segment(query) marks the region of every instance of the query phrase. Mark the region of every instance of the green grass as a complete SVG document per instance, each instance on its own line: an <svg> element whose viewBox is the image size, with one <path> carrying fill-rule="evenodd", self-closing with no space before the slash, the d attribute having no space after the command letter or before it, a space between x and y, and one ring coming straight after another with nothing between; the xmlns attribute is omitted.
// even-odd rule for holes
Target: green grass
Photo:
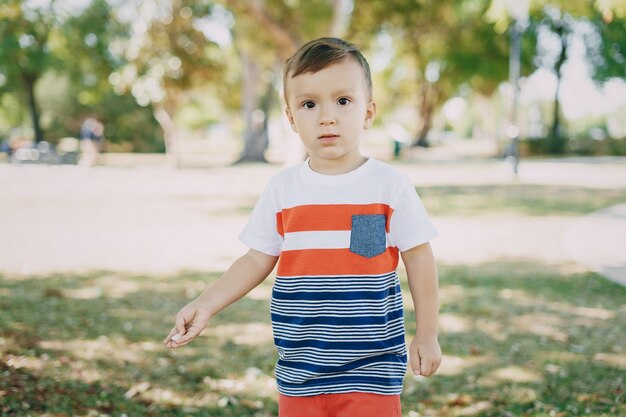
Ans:
<svg viewBox="0 0 626 417"><path fill-rule="evenodd" d="M442 267L440 273L442 293L442 322L452 322L452 330L442 332L441 341L444 352L456 366L446 369L439 375L426 381L409 377L403 397L403 408L427 415L429 409L437 411L438 415L447 415L441 410L482 409L477 416L620 416L626 413L624 402L624 376L626 368L626 308L624 304L626 289L590 273L563 273L560 268L545 265L501 262L475 267ZM414 328L413 315L407 314L407 331Z"/></svg>
<svg viewBox="0 0 626 417"><path fill-rule="evenodd" d="M171 352L160 344L172 325L174 313L219 274L182 273L176 276L138 276L101 271L86 275L0 276L0 416L110 415L115 416L277 416L273 369L276 358L269 328L268 294L272 283L264 282L256 293L221 312L199 340L188 346ZM475 409L475 416L624 416L624 382L626 334L626 289L590 273L573 273L562 267L505 261L470 267L442 266L440 270L442 297L442 332L440 340L447 362L436 377L424 379L407 376L402 400L404 415L454 415ZM407 305L407 334L414 329L413 313Z"/></svg>
<svg viewBox="0 0 626 417"><path fill-rule="evenodd" d="M181 349L169 350L160 343L172 327L175 313L222 272L201 273L186 272L171 276L148 276L96 270L88 274L0 275L0 416L156 416L266 417L278 415L273 370L277 356L273 346L269 315L270 281L264 283L252 294L219 314L196 342ZM579 266L502 260L475 266L441 265L441 344L445 357L437 376L427 379L407 375L402 399L404 416L498 416L557 417L574 416L615 417L625 415L624 378L626 367L626 289L591 273L582 272ZM519 185L419 188L429 212L439 216L467 216L501 214L519 216L579 216L626 200L625 190ZM212 210L212 214L248 214L255 199L247 196ZM407 332L410 336L416 324L407 304Z"/></svg>
<svg viewBox="0 0 626 417"><path fill-rule="evenodd" d="M418 191L428 210L432 215L443 216L460 215L465 216L487 214L510 214L530 216L575 216L582 215L616 204L626 202L626 191L622 189L593 189L580 187L553 186L521 184L507 184L505 185L454 186L441 186L419 187Z"/></svg>

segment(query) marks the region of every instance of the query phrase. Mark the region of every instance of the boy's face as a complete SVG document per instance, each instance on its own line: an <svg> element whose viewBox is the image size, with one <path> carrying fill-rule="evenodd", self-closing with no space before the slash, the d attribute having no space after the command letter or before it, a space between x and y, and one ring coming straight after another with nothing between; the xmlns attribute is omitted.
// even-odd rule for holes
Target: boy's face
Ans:
<svg viewBox="0 0 626 417"><path fill-rule="evenodd" d="M312 166L337 167L346 167L354 164L362 158L358 148L363 130L371 127L376 111L376 104L368 98L366 80L361 66L350 57L314 73L306 73L287 79L287 104L286 113L293 129L300 137L310 156Z"/></svg>

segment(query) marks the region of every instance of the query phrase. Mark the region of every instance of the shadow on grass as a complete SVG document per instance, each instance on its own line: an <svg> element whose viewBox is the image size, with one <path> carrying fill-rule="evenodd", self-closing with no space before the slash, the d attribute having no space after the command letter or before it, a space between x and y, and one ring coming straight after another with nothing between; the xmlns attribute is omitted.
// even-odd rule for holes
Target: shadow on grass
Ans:
<svg viewBox="0 0 626 417"><path fill-rule="evenodd" d="M534 263L503 261L472 267L440 266L441 303L441 343L444 353L444 363L437 377L426 380L412 377L407 378L403 399L404 413L413 410L421 415L526 416L622 416L626 411L624 404L624 372L626 368L626 310L623 301L626 297L626 289L591 273L566 273L566 268ZM414 315L407 310L407 333L411 334L415 327Z"/></svg>
<svg viewBox="0 0 626 417"><path fill-rule="evenodd" d="M465 216L495 213L528 215L537 216L569 216L584 215L602 208L626 201L626 192L622 189L596 189L577 187L518 184L494 185L476 186L443 186L419 187L418 191L430 213L438 216L459 215Z"/></svg>
<svg viewBox="0 0 626 417"><path fill-rule="evenodd" d="M278 415L272 369L276 360L269 323L270 280L262 284L258 291L223 311L193 344L171 351L160 344L171 327L175 313L220 274L181 273L175 276L142 276L100 271L82 275L0 276L0 415L21 416L47 414L56 415L199 416L257 417ZM626 290L593 274L570 273L558 266L502 261L474 267L444 266L440 268L442 297L440 342L444 351L444 363L438 375L426 380L407 375L403 400L404 416L427 415L525 416L569 415L620 416L626 412L623 402L625 358L626 310L623 306ZM407 333L413 333L415 325L412 312L407 309Z"/></svg>

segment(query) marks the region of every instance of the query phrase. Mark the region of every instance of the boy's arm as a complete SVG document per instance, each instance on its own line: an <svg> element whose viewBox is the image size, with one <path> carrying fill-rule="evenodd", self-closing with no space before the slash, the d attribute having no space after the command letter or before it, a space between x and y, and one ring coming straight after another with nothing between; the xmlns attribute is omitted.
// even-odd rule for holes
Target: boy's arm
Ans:
<svg viewBox="0 0 626 417"><path fill-rule="evenodd" d="M209 319L227 306L241 298L258 285L271 273L279 257L272 256L250 249L247 253L235 261L230 267L218 280L205 290L193 301L181 309L177 314L175 326L162 343L171 348L183 346L198 336L208 323ZM176 334L183 336L174 342L172 338Z"/></svg>
<svg viewBox="0 0 626 417"><path fill-rule="evenodd" d="M409 286L414 304L416 317L416 334L409 348L409 355L413 372L417 375L430 376L434 374L441 362L441 351L438 341L438 312L439 308L438 279L434 258L430 244L426 243L401 253L404 264L406 268Z"/></svg>

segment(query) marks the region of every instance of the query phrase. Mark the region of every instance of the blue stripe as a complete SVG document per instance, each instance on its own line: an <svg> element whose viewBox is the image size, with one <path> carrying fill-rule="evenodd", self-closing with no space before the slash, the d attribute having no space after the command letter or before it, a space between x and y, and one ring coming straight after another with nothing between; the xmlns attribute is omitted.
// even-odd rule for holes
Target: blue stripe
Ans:
<svg viewBox="0 0 626 417"><path fill-rule="evenodd" d="M344 326L363 325L381 325L398 318L403 317L403 310L400 308L383 315L374 317L372 316L348 317L330 317L326 316L312 317L290 316L273 313L271 315L272 322L277 323L284 323L296 325L313 325L317 324L328 325L334 325L338 327Z"/></svg>
<svg viewBox="0 0 626 417"><path fill-rule="evenodd" d="M277 347L289 349L309 347L327 350L382 350L405 343L405 336L404 334L388 339L384 339L374 342L367 342L363 341L355 342L330 342L311 340L291 341L274 337L274 340Z"/></svg>
<svg viewBox="0 0 626 417"><path fill-rule="evenodd" d="M326 393L365 392L391 395L400 393L407 362L401 288L395 271L387 274L372 276L325 276L277 277L273 288L270 308L273 326L274 340L279 352L276 374L279 392L286 395L302 396Z"/></svg>
<svg viewBox="0 0 626 417"><path fill-rule="evenodd" d="M391 376L389 378L377 377L367 377L361 376L357 377L348 375L346 376L324 377L312 379L302 384L298 384L288 383L284 381L278 380L278 384L286 389L292 388L325 387L331 387L336 384L348 383L352 384L356 387L360 384L370 384L385 387L394 387L396 386L401 387L403 382L403 377Z"/></svg>
<svg viewBox="0 0 626 417"><path fill-rule="evenodd" d="M296 362L281 360L277 361L279 365L286 368L290 368L296 370L301 369L309 372L325 374L326 373L331 374L335 373L352 371L367 365L375 365L379 362L394 362L400 364L405 364L407 359L406 355L402 356L388 353L364 358L350 362L341 366L336 366L318 365L302 362ZM357 370L367 373L367 368L362 369Z"/></svg>
<svg viewBox="0 0 626 417"><path fill-rule="evenodd" d="M401 291L400 285L398 284L381 291L358 290L354 291L336 292L310 292L301 290L296 292L285 292L274 289L273 292L273 298L276 300L381 300L391 295L395 295Z"/></svg>
<svg viewBox="0 0 626 417"><path fill-rule="evenodd" d="M383 387L375 385L366 385L364 384L356 385L352 383L351 383L341 385L320 387L312 387L304 390L294 389L289 389L278 385L278 390L281 394L291 396L307 396L325 394L335 394L359 392L386 395L400 395L402 391L402 385L395 386Z"/></svg>

